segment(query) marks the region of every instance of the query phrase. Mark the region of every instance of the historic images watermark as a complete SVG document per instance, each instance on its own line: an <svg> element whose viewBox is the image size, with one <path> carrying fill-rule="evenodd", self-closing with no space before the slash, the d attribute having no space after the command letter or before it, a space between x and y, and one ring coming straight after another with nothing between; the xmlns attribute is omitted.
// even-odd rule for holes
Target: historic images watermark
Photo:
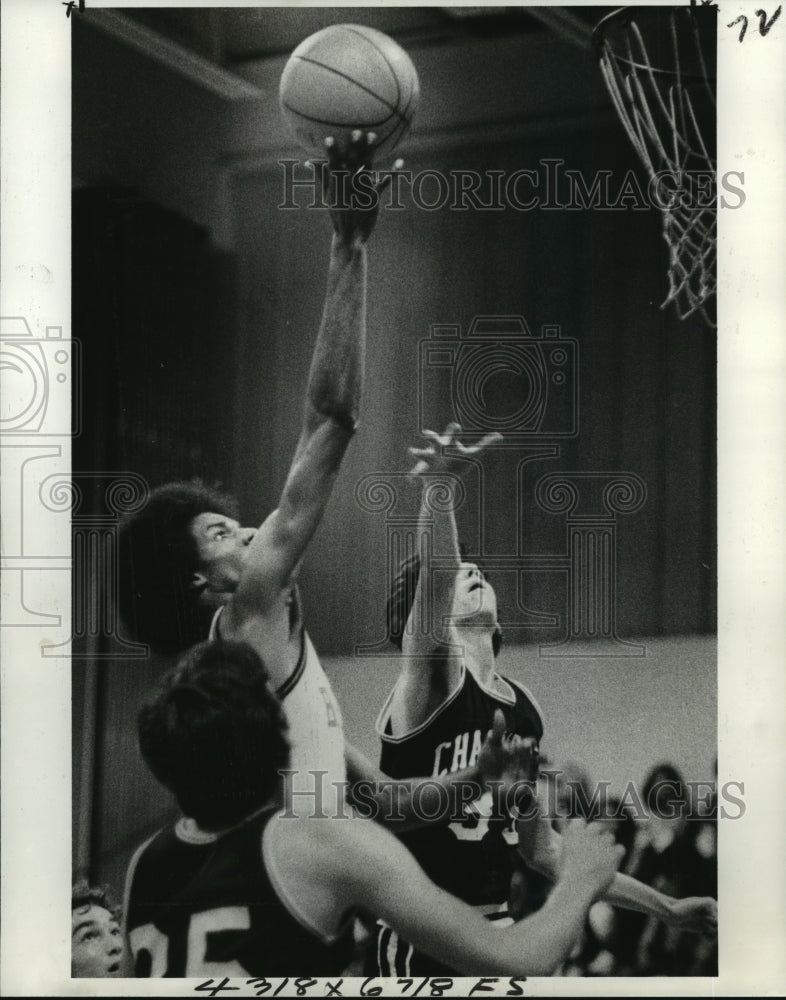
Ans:
<svg viewBox="0 0 786 1000"><path fill-rule="evenodd" d="M707 822L742 819L746 812L744 781L729 780L720 784L713 780L675 781L668 779L657 781L646 789L631 780L620 791L612 792L612 783L603 779L589 788L574 780L563 780L566 773L558 769L544 769L537 780L523 779L512 782L458 779L448 785L434 778L399 780L394 779L326 782L328 771L316 769L304 772L284 768L280 773L283 780L283 818L348 819L355 815L392 823L413 819L423 823L441 822L468 825L486 802L490 819L507 824L541 817L558 823L577 816L591 821L647 820L651 819Z"/></svg>
<svg viewBox="0 0 786 1000"><path fill-rule="evenodd" d="M744 171L726 171L717 178L714 170L658 170L644 183L632 168L619 177L611 170L600 170L590 175L567 166L561 158L545 158L532 165L514 170L434 169L391 169L361 170L351 175L347 170L332 171L333 181L329 195L323 188L319 171L313 162L294 159L280 159L282 188L279 210L342 208L369 210L380 204L386 211L402 211L408 208L429 212L444 211L573 211L594 210L609 211L686 210L739 209L746 203Z"/></svg>
<svg viewBox="0 0 786 1000"><path fill-rule="evenodd" d="M147 647L123 640L116 610L117 575L117 532L122 516L144 506L150 489L143 477L131 472L71 472L68 442L80 434L83 420L80 341L64 337L61 326L47 326L43 337L35 336L26 317L0 318L0 363L3 373L3 402L0 426L4 463L4 545L1 564L4 576L3 626L7 627L47 629L48 640L39 643L39 655L48 659L74 656L73 639L82 640L91 659L116 659L147 656ZM53 594L60 591L64 573L69 575L72 612L70 622L64 622ZM52 538L61 544L53 549Z"/></svg>

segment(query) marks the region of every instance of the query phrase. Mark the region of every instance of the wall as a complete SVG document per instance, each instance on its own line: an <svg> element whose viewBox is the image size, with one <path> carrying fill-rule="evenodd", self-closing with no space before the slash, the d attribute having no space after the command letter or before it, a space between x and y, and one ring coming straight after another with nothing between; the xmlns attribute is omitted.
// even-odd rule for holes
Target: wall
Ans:
<svg viewBox="0 0 786 1000"><path fill-rule="evenodd" d="M494 453L484 463L487 484L483 552L479 552L478 479L471 478L460 520L470 551L483 556L564 552L564 519L537 512L534 485L543 474L566 471L635 473L647 486L644 508L618 523L618 623L623 636L713 631L714 625L714 333L697 320L680 323L657 307L664 294L664 253L658 216L652 211L425 212L409 202L401 212L384 212L369 247L368 374L361 426L335 489L334 500L305 564L303 582L317 647L333 654L347 651L353 641L368 641L368 624L386 593L385 517L358 508L355 487L368 472L397 472L407 468L407 446L419 440L419 387L425 400L423 426L441 427L454 418L449 371L439 375L420 363L420 345L434 324L458 324L464 332L479 314L523 315L536 337L544 324L555 324L578 344L578 437L562 442L560 456L527 463L516 486L516 466L527 454L524 444ZM239 176L234 183L243 370L238 387L238 408L247 414L236 442L237 488L249 517L260 517L274 504L298 433L298 406L321 309L329 230L323 211L276 211L282 200L282 172L257 171ZM546 157L559 157L591 178L597 170L610 169L615 192L633 162L612 129L574 135L557 122L552 132L486 147L444 148L408 158L410 169L535 169ZM524 607L565 617L565 582L551 575L500 574L501 604L518 610L510 625L527 622ZM525 627L514 636L520 641L540 641L542 630ZM499 379L512 413L515 388ZM398 512L414 511L416 501L409 495Z"/></svg>
<svg viewBox="0 0 786 1000"><path fill-rule="evenodd" d="M647 655L643 658L567 658L539 656L536 646L503 646L498 663L500 672L526 685L543 711L546 726L541 751L557 767L573 761L585 768L592 781L610 781L611 792L621 793L628 781L641 782L651 766L667 759L680 769L688 780L712 781L715 755L717 701L715 675L716 642L708 636L644 639ZM373 659L330 657L323 661L343 710L346 736L377 764L379 757L379 743L373 724L399 673L395 657Z"/></svg>

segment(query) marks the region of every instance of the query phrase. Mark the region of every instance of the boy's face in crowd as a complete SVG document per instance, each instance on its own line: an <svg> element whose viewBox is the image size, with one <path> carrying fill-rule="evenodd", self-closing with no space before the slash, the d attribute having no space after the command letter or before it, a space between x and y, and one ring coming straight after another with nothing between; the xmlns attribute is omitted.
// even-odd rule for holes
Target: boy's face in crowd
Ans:
<svg viewBox="0 0 786 1000"><path fill-rule="evenodd" d="M71 973L73 977L82 978L111 977L120 975L124 948L119 924L113 915L103 907L93 904L87 904L72 910L72 946Z"/></svg>

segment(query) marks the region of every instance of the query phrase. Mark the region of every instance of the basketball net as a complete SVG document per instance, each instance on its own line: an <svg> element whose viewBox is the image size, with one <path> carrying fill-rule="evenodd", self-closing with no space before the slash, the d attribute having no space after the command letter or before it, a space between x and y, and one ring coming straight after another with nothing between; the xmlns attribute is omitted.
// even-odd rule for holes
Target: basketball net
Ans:
<svg viewBox="0 0 786 1000"><path fill-rule="evenodd" d="M698 312L713 327L716 284L716 168L714 127L715 113L715 22L697 15L716 15L716 11L692 8L649 8L623 8L604 18L594 30L601 70L616 110L639 158L657 185L657 196L663 219L663 236L669 248L668 293L660 308L674 302L680 320ZM701 123L706 123L708 111L711 115L710 143L704 140ZM696 183L697 176L710 180L710 194ZM662 182L668 177L671 190L665 190Z"/></svg>

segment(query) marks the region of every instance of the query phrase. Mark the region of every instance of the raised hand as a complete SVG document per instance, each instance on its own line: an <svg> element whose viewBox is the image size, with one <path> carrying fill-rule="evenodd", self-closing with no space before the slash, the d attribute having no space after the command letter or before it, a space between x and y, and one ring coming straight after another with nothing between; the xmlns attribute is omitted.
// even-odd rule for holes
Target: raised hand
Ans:
<svg viewBox="0 0 786 1000"><path fill-rule="evenodd" d="M481 748L477 765L483 785L493 783L498 786L502 801L510 804L515 796L517 807L521 808L524 798L529 802L534 792L537 777L539 756L536 740L505 732L505 719L502 710L496 709L492 726Z"/></svg>
<svg viewBox="0 0 786 1000"><path fill-rule="evenodd" d="M506 724L503 712L498 708L494 714L493 725L482 744L478 758L477 766L484 784L493 781L499 781L506 762L505 735Z"/></svg>
<svg viewBox="0 0 786 1000"><path fill-rule="evenodd" d="M415 477L427 474L438 474L443 473L460 474L466 470L468 463L461 461L462 458L478 456L488 447L503 440L502 435L496 432L485 435L477 444L467 446L457 439L462 430L458 423L452 421L442 434L429 430L423 430L423 437L432 442L429 446L420 448L410 447L409 451L412 456L418 459L417 463L410 471L410 475ZM457 454L445 454L448 448L453 449Z"/></svg>
<svg viewBox="0 0 786 1000"><path fill-rule="evenodd" d="M559 865L560 879L577 888L584 887L593 899L599 898L606 891L614 877L624 854L624 846L615 844L612 834L600 823L587 823L581 819L571 819L567 824L562 837L562 851Z"/></svg>
<svg viewBox="0 0 786 1000"><path fill-rule="evenodd" d="M331 137L325 138L326 161L315 161L314 166L321 183L324 198L328 206L335 231L341 243L350 248L366 242L372 232L378 216L381 195L390 183L394 172L403 169L403 159L396 160L391 171L386 171L382 181L377 180L372 169L373 153L376 137L375 133L355 130L346 146L341 146Z"/></svg>

